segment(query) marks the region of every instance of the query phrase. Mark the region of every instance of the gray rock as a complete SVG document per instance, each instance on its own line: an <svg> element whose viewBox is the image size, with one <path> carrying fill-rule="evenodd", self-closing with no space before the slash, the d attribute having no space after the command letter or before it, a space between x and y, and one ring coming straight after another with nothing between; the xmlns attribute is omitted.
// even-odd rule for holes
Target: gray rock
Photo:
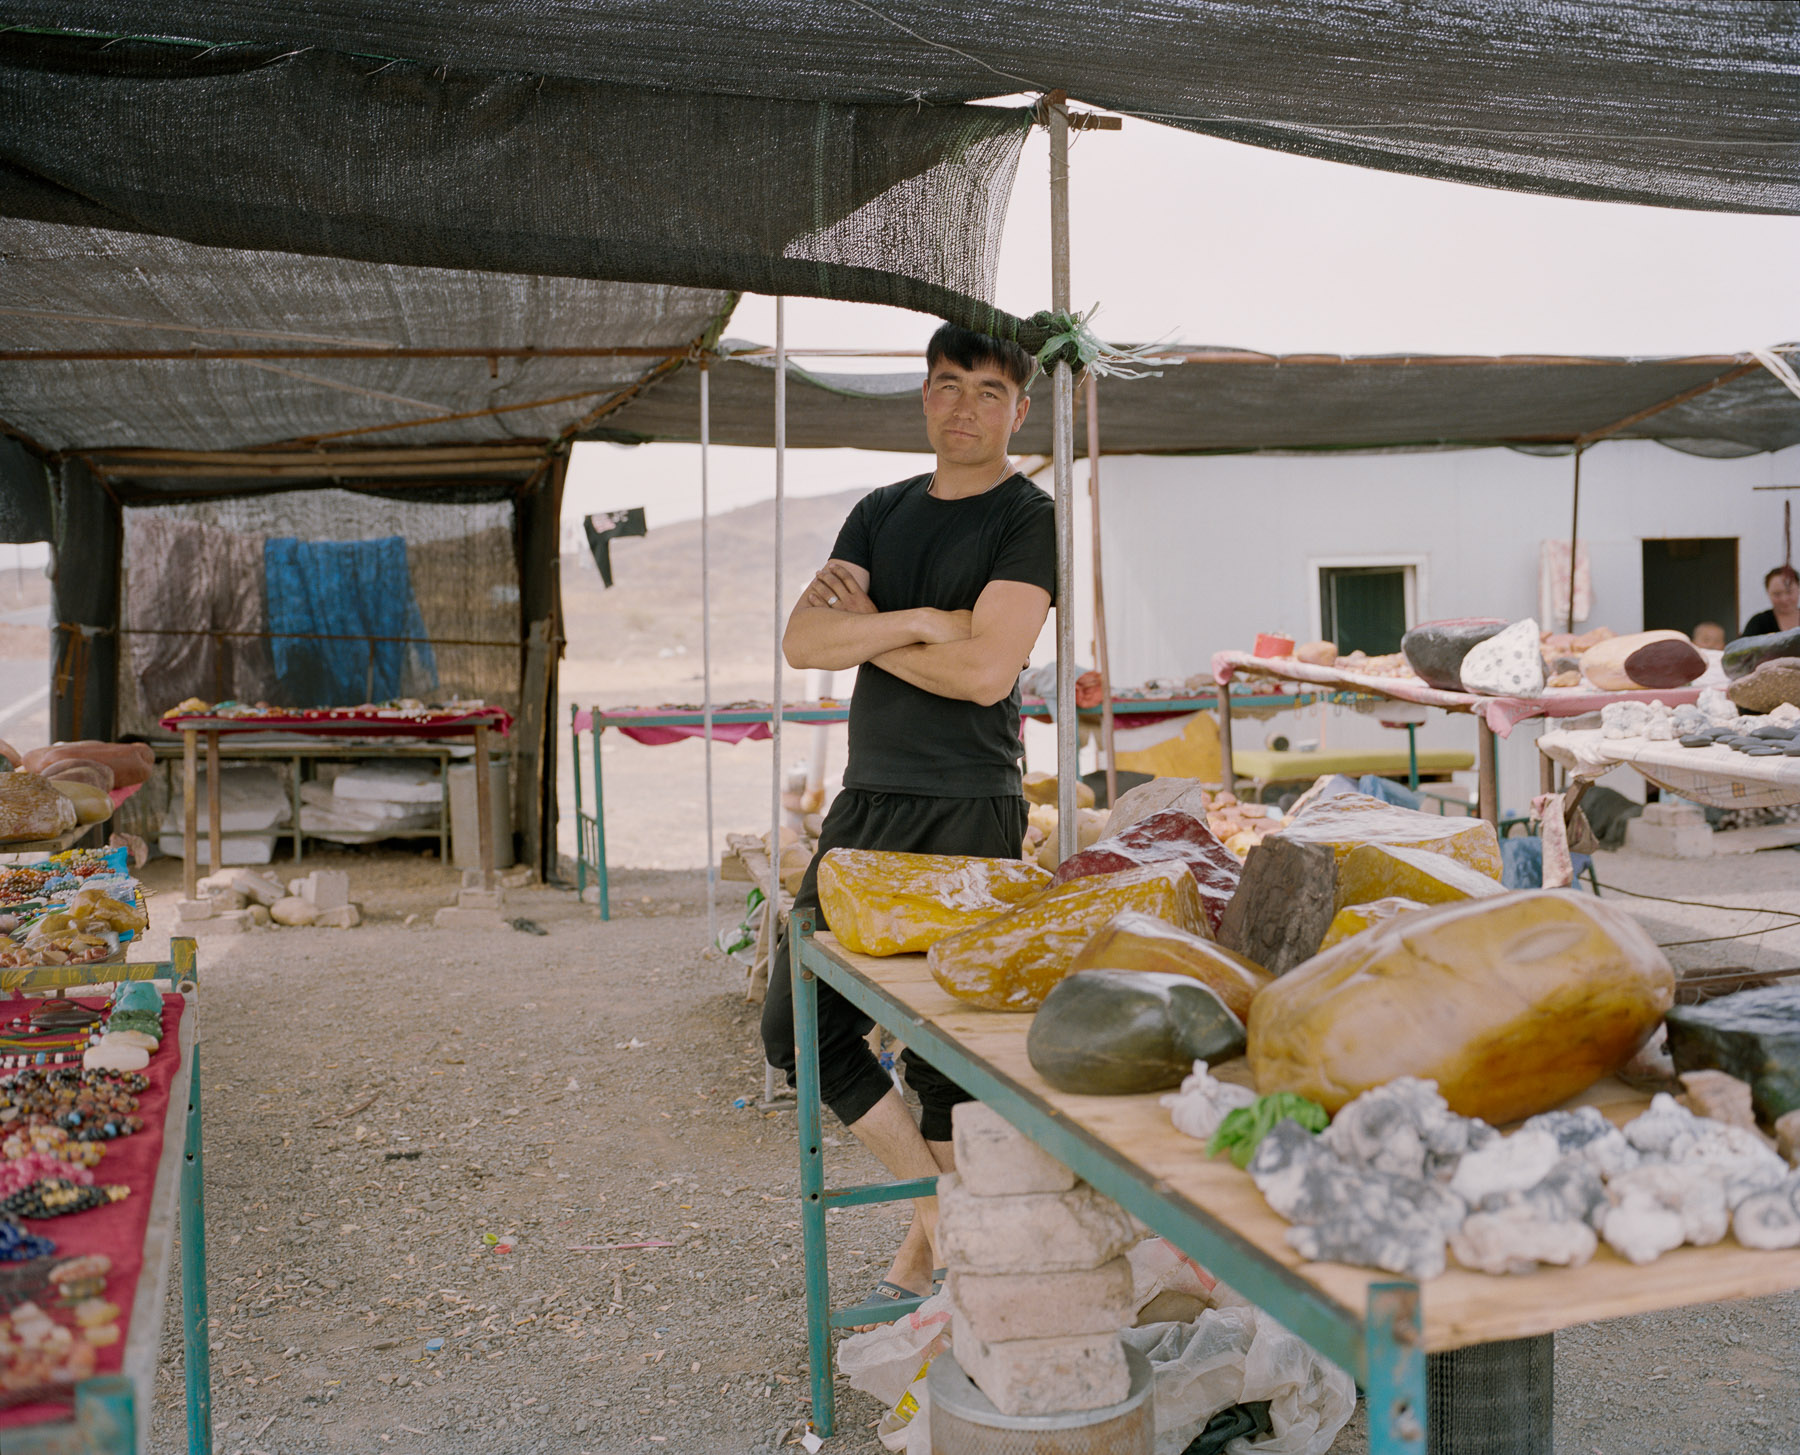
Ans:
<svg viewBox="0 0 1800 1455"><path fill-rule="evenodd" d="M1342 1159L1355 1166L1405 1177L1449 1181L1464 1154L1493 1142L1498 1135L1488 1124L1451 1112L1433 1082L1405 1076L1361 1094L1338 1112L1322 1139Z"/></svg>

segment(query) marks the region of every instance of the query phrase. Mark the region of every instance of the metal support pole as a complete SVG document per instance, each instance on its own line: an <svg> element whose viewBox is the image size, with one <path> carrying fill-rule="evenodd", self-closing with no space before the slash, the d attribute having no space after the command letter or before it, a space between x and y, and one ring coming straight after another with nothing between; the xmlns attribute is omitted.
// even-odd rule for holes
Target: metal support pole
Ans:
<svg viewBox="0 0 1800 1455"><path fill-rule="evenodd" d="M1079 741L1075 691L1073 494L1072 490L1073 378L1069 363L1060 360L1053 367L1053 444L1055 524L1057 548L1057 658L1056 713L1058 780L1058 862L1072 856L1078 849L1077 784L1079 780ZM1052 308L1067 312L1071 296L1069 251L1068 162L1069 123L1066 94L1058 90L1047 97L1050 166Z"/></svg>
<svg viewBox="0 0 1800 1455"><path fill-rule="evenodd" d="M570 752L573 776L573 792L577 830L576 874L578 898L585 891L587 870L587 848L582 797L582 774L580 761L579 704L571 704L571 731Z"/></svg>
<svg viewBox="0 0 1800 1455"><path fill-rule="evenodd" d="M1497 746L1494 732L1483 719L1477 717L1478 755L1478 815L1498 826L1500 814L1499 809L1497 771Z"/></svg>
<svg viewBox="0 0 1800 1455"><path fill-rule="evenodd" d="M129 1455L139 1449L134 1384L129 1378L115 1375L94 1377L78 1382L74 1389L74 1423L80 1444L56 1448L76 1448L102 1455Z"/></svg>
<svg viewBox="0 0 1800 1455"><path fill-rule="evenodd" d="M209 730L206 734L206 752L208 783L207 793L209 822L209 875L217 875L223 867L221 784L219 745L219 732Z"/></svg>
<svg viewBox="0 0 1800 1455"><path fill-rule="evenodd" d="M490 892L494 889L495 857L495 827L493 822L490 762L487 726L478 723L475 728L476 803L477 807L480 863L483 889Z"/></svg>
<svg viewBox="0 0 1800 1455"><path fill-rule="evenodd" d="M190 1455L212 1455L210 1363L210 1323L208 1306L202 1144L200 1053L197 1037L192 1056L179 1191L187 1425Z"/></svg>
<svg viewBox="0 0 1800 1455"><path fill-rule="evenodd" d="M1427 1370L1421 1321L1420 1292L1417 1285L1405 1283L1376 1283L1368 1291L1365 1353L1367 1372L1365 1383L1370 1455L1425 1455L1427 1420Z"/></svg>
<svg viewBox="0 0 1800 1455"><path fill-rule="evenodd" d="M1404 725L1408 735L1408 788L1415 791L1419 788L1419 771L1416 738L1417 724L1410 722Z"/></svg>
<svg viewBox="0 0 1800 1455"><path fill-rule="evenodd" d="M1575 630L1575 608L1577 569L1576 559L1578 543L1580 478L1583 447L1578 445L1574 450L1571 533L1568 567L1569 577L1567 619L1567 631L1573 634Z"/></svg>
<svg viewBox="0 0 1800 1455"><path fill-rule="evenodd" d="M1230 687L1228 682L1216 685L1221 766L1220 771L1221 784L1224 791L1235 795L1235 778L1233 756L1233 732L1230 705Z"/></svg>
<svg viewBox="0 0 1800 1455"><path fill-rule="evenodd" d="M773 554L773 672L771 714L772 771L767 922L771 955L776 944L780 902L782 846L781 837L784 778L783 768L784 626L783 537L785 525L786 362L784 299L776 298L775 332L776 338L774 411L775 515ZM779 973L779 967L770 965L770 974Z"/></svg>
<svg viewBox="0 0 1800 1455"><path fill-rule="evenodd" d="M1117 804L1117 776L1114 758L1114 729L1109 647L1105 616L1099 475L1099 434L1097 404L1097 377L1090 373L1086 382L1088 479L1091 513L1094 631L1096 665L1101 677L1102 697L1101 741L1106 777L1107 805L1109 809Z"/></svg>
<svg viewBox="0 0 1800 1455"><path fill-rule="evenodd" d="M198 833L197 778L197 732L193 729L183 729L184 836L184 895L190 901L197 899L197 837Z"/></svg>
<svg viewBox="0 0 1800 1455"><path fill-rule="evenodd" d="M596 868L599 891L599 907L603 921L610 921L610 886L603 803L602 754L602 729L596 720L591 736L592 768L595 792L595 822Z"/></svg>
<svg viewBox="0 0 1800 1455"><path fill-rule="evenodd" d="M834 1396L830 1341L830 1309L818 1048L817 982L812 972L803 969L799 946L815 931L812 911L801 909L792 919L788 943L796 1046L797 1109L801 1172L801 1217L806 1296L806 1316L813 1432L826 1439L834 1433ZM784 967L772 967L772 973L781 973Z"/></svg>
<svg viewBox="0 0 1800 1455"><path fill-rule="evenodd" d="M703 719L707 909L707 948L717 947L716 898L718 867L714 820L713 705L710 593L710 519L709 498L710 394L709 356L703 355L700 360L700 480L701 494L700 545L703 675Z"/></svg>

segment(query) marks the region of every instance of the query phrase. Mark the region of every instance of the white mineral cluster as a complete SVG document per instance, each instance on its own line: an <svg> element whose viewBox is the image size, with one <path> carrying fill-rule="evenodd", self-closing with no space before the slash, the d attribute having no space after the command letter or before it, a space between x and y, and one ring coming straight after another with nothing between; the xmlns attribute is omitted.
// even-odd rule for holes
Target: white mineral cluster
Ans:
<svg viewBox="0 0 1800 1455"><path fill-rule="evenodd" d="M1293 1223L1287 1241L1305 1257L1371 1266L1425 1280L1445 1270L1447 1249L1463 1266L1490 1273L1528 1273L1542 1264L1578 1266L1592 1258L1601 1240L1631 1262L1646 1263L1679 1246L1716 1244L1730 1230L1749 1248L1800 1247L1800 1179L1755 1130L1695 1115L1664 1093L1622 1130L1592 1107L1546 1113L1528 1120L1511 1137L1449 1110L1433 1083L1404 1077L1360 1096L1341 1109L1326 1132L1316 1137L1291 1120L1276 1124L1259 1146L1247 1169L1272 1208ZM1190 1087L1168 1102L1179 1110Z"/></svg>
<svg viewBox="0 0 1800 1455"><path fill-rule="evenodd" d="M1209 1073L1207 1061L1195 1060L1191 1074L1183 1080L1178 1092L1162 1097L1159 1104L1170 1110L1172 1123L1179 1132L1202 1141L1209 1141L1230 1111L1252 1104L1257 1094L1247 1087L1219 1080Z"/></svg>

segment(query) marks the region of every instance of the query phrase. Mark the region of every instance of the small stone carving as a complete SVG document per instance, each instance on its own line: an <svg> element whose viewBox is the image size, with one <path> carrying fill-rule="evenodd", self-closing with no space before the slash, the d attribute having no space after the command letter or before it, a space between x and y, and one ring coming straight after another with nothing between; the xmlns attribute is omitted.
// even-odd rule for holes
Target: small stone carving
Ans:
<svg viewBox="0 0 1800 1455"><path fill-rule="evenodd" d="M1753 1194L1740 1203L1734 1215L1732 1227L1738 1242L1754 1249L1784 1249L1800 1246L1800 1171L1789 1176L1772 1188Z"/></svg>

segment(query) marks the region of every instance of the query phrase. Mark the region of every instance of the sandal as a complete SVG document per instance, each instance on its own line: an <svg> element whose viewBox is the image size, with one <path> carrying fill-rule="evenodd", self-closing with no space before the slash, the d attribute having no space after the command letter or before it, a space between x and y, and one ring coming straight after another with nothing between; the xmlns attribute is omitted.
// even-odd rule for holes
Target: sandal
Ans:
<svg viewBox="0 0 1800 1455"><path fill-rule="evenodd" d="M909 1290L885 1278L878 1281L872 1291L863 1301L863 1306L889 1302L914 1301L930 1296Z"/></svg>

